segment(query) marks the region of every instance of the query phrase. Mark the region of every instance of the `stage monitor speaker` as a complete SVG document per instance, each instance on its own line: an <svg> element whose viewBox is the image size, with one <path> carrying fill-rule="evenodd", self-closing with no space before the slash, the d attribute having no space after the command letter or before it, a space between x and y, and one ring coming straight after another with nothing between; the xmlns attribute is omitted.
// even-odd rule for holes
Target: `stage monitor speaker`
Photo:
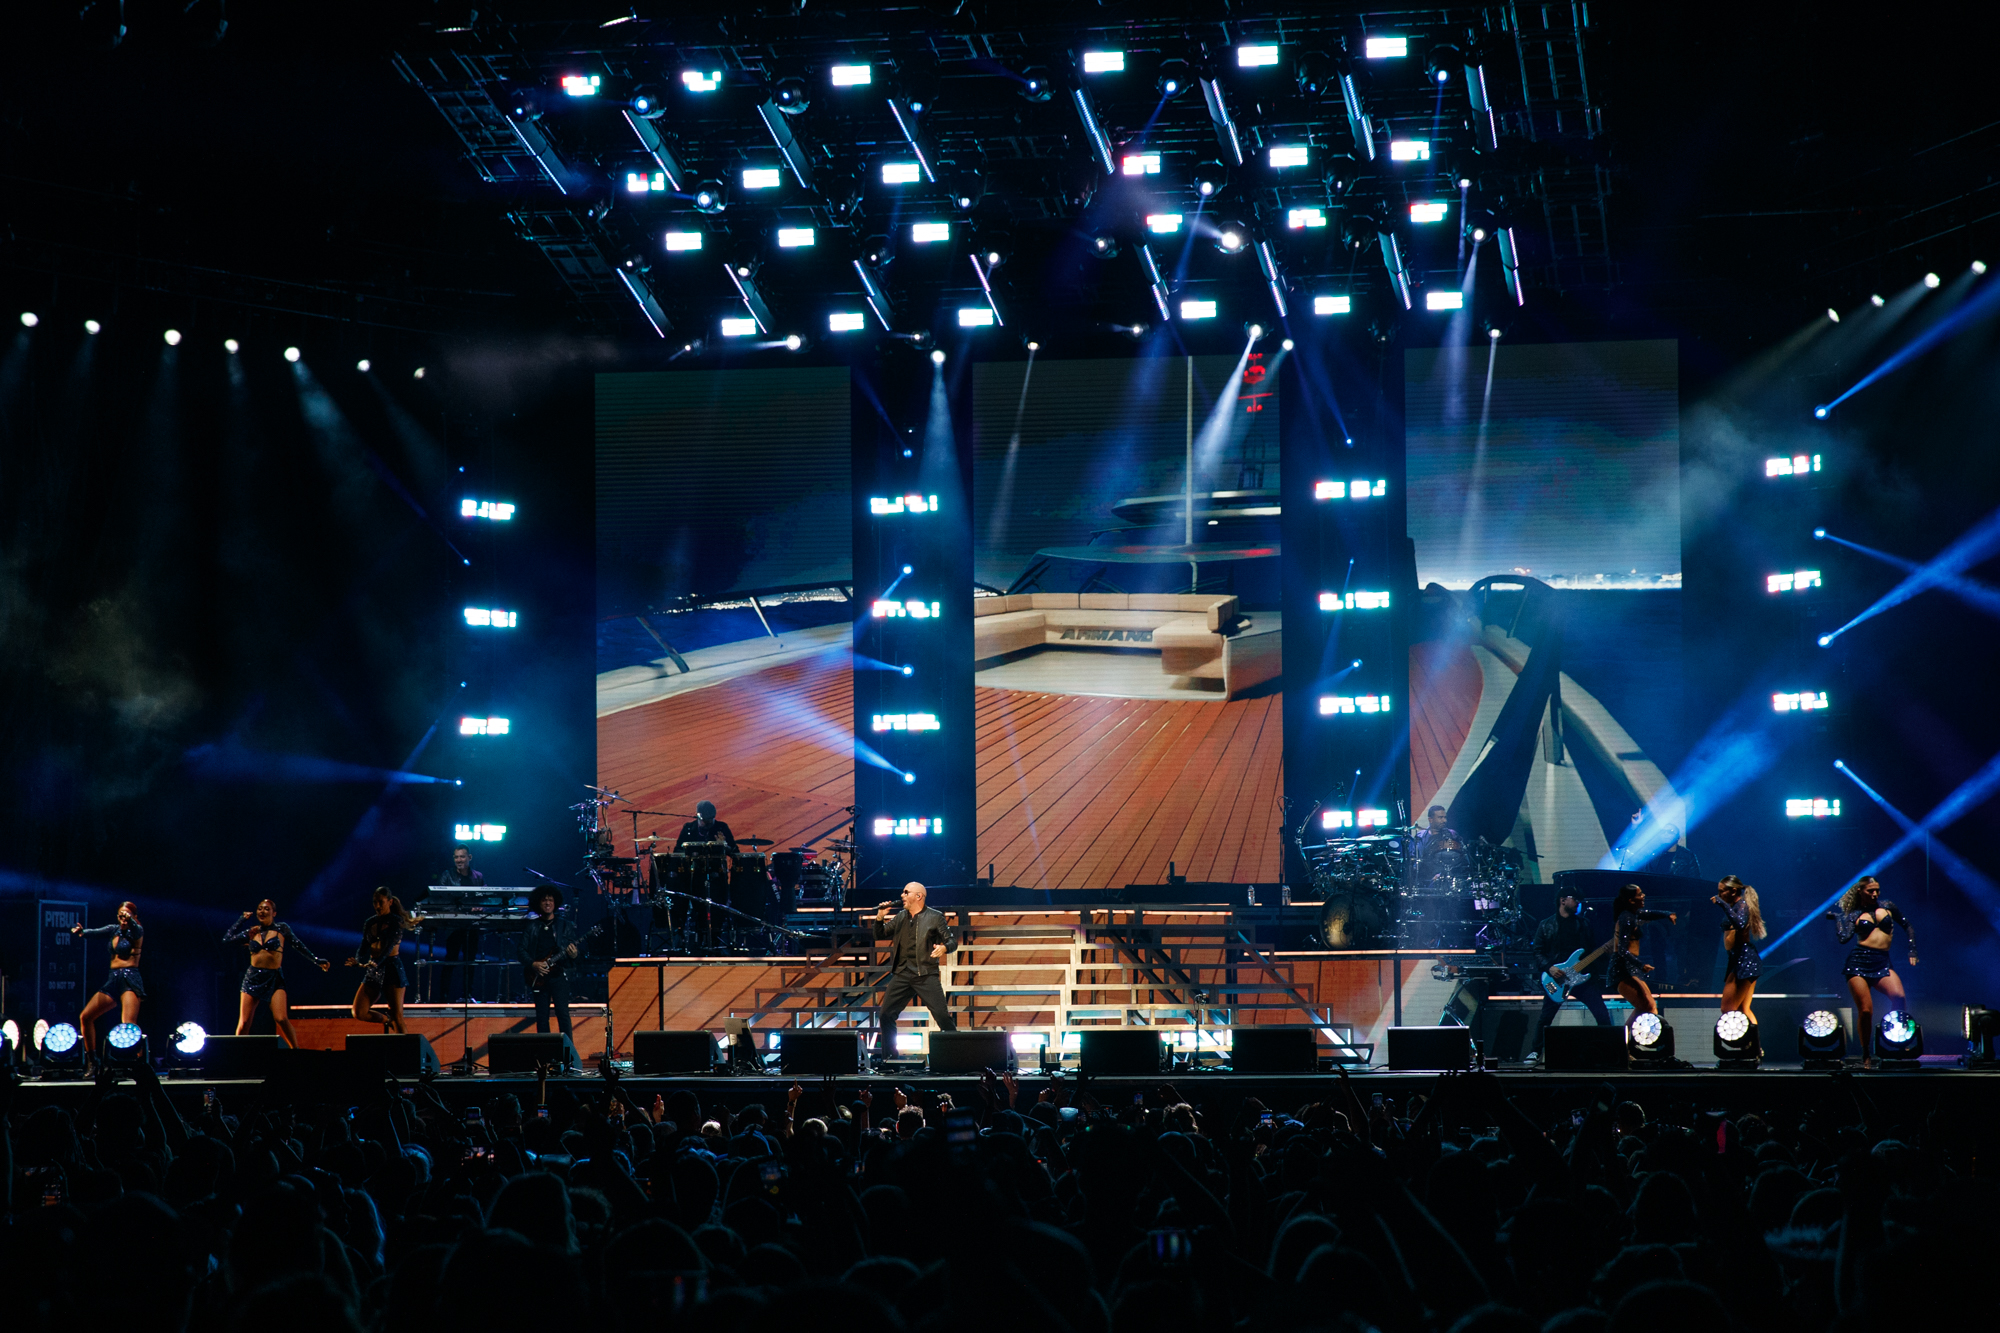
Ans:
<svg viewBox="0 0 2000 1333"><path fill-rule="evenodd" d="M1009 1032L1003 1029L981 1029L953 1032L936 1031L929 1034L927 1072L934 1074L978 1074L989 1068L997 1073L1010 1069L1012 1053Z"/></svg>
<svg viewBox="0 0 2000 1333"><path fill-rule="evenodd" d="M1387 1029L1388 1067L1392 1070L1461 1070L1472 1068L1473 1055L1470 1029L1460 1026L1427 1026L1391 1027Z"/></svg>
<svg viewBox="0 0 2000 1333"><path fill-rule="evenodd" d="M1116 1029L1086 1030L1080 1032L1080 1070L1085 1077L1105 1076L1156 1075L1162 1071L1162 1043L1159 1031L1151 1029Z"/></svg>
<svg viewBox="0 0 2000 1333"><path fill-rule="evenodd" d="M272 1076L277 1062L286 1048L282 1038L273 1034L251 1035L212 1035L207 1037L199 1054L201 1078L213 1080L238 1079L264 1079Z"/></svg>
<svg viewBox="0 0 2000 1333"><path fill-rule="evenodd" d="M861 1033L852 1029L828 1029L822 1030L786 1028L779 1033L780 1067L783 1074L838 1075L858 1073L861 1065Z"/></svg>
<svg viewBox="0 0 2000 1333"><path fill-rule="evenodd" d="M689 1073L708 1074L713 1072L720 1056L714 1034L706 1030L639 1030L632 1033L634 1073L644 1075Z"/></svg>
<svg viewBox="0 0 2000 1333"><path fill-rule="evenodd" d="M400 1078L420 1078L439 1074L440 1063L427 1037L422 1034L348 1034L345 1039L345 1049L351 1064L388 1076Z"/></svg>
<svg viewBox="0 0 2000 1333"><path fill-rule="evenodd" d="M554 1065L558 1071L581 1066L578 1054L569 1036L559 1033L536 1033L495 1033L488 1038L488 1072L492 1074L515 1073L535 1073L538 1062Z"/></svg>
<svg viewBox="0 0 2000 1333"><path fill-rule="evenodd" d="M1314 1030L1310 1028L1271 1026L1267 1027L1237 1027L1232 1030L1231 1071L1238 1073L1312 1073L1318 1069L1318 1053Z"/></svg>
<svg viewBox="0 0 2000 1333"><path fill-rule="evenodd" d="M1544 1068L1550 1072L1592 1072L1623 1071L1628 1068L1625 1030L1618 1024L1593 1026L1551 1026L1545 1033Z"/></svg>

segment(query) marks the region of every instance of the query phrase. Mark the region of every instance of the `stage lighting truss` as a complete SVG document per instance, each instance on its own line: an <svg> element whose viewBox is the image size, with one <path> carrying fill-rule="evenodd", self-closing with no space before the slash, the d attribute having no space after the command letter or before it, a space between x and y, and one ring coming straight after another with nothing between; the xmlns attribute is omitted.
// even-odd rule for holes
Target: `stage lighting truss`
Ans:
<svg viewBox="0 0 2000 1333"><path fill-rule="evenodd" d="M907 714L872 714L872 730L876 732L900 731L911 732L938 731L941 727L938 716L928 713L911 713Z"/></svg>
<svg viewBox="0 0 2000 1333"><path fill-rule="evenodd" d="M1817 570L1800 569L1795 571L1786 571L1767 575L1767 593L1775 595L1790 592L1804 592L1810 589L1822 587L1821 573Z"/></svg>
<svg viewBox="0 0 2000 1333"><path fill-rule="evenodd" d="M1391 712L1391 700L1388 694L1372 695L1350 696L1322 696L1317 703L1320 716L1330 716L1360 714L1376 714L1385 715Z"/></svg>
<svg viewBox="0 0 2000 1333"><path fill-rule="evenodd" d="M191 1057L199 1055L205 1047L207 1036L205 1030L199 1023L188 1021L179 1025L174 1031L173 1050L182 1057Z"/></svg>
<svg viewBox="0 0 2000 1333"><path fill-rule="evenodd" d="M1813 692L1805 691L1797 693L1774 693L1772 697L1774 712L1797 712L1821 710L1829 708L1826 691Z"/></svg>
<svg viewBox="0 0 2000 1333"><path fill-rule="evenodd" d="M471 824L461 823L453 826L453 840L460 842L472 842L476 841L493 842L503 842L508 826L488 823Z"/></svg>
<svg viewBox="0 0 2000 1333"><path fill-rule="evenodd" d="M1841 817L1841 801L1837 798L1788 798L1785 803L1786 818L1794 819L1807 818L1816 819Z"/></svg>
<svg viewBox="0 0 2000 1333"><path fill-rule="evenodd" d="M1765 477L1770 478L1804 475L1821 471L1822 460L1820 454L1767 458L1765 465Z"/></svg>
<svg viewBox="0 0 2000 1333"><path fill-rule="evenodd" d="M1321 481L1315 483L1314 500L1341 499L1361 500L1386 496L1386 479L1355 479L1351 482L1341 481Z"/></svg>
<svg viewBox="0 0 2000 1333"><path fill-rule="evenodd" d="M1385 591L1352 591L1344 593L1324 592L1319 594L1319 608L1323 611L1334 612L1346 610L1387 610L1390 604L1390 592Z"/></svg>
<svg viewBox="0 0 2000 1333"><path fill-rule="evenodd" d="M877 817L872 820L872 831L875 837L917 837L942 835L943 823L942 817Z"/></svg>

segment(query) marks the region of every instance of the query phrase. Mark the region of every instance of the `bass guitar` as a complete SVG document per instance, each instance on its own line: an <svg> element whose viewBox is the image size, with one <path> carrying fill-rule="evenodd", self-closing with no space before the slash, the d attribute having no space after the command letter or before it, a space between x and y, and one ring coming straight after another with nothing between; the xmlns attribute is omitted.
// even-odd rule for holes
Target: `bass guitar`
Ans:
<svg viewBox="0 0 2000 1333"><path fill-rule="evenodd" d="M560 971L564 964L587 942L603 932L605 926L601 923L579 937L570 944L530 963L524 970L528 986L531 991L538 991L546 987Z"/></svg>
<svg viewBox="0 0 2000 1333"><path fill-rule="evenodd" d="M1561 1004L1567 1000L1575 986L1587 978L1588 974L1582 970L1610 950L1612 942L1608 941L1585 956L1581 948L1576 950L1565 960L1556 966L1566 973L1566 980L1558 981L1553 974L1554 969L1544 972L1541 977L1541 986L1547 999L1552 1003Z"/></svg>

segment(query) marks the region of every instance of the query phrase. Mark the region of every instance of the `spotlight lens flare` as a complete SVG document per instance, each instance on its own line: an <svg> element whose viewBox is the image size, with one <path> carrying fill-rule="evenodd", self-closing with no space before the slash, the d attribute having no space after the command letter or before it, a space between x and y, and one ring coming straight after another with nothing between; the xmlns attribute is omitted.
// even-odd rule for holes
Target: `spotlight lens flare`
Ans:
<svg viewBox="0 0 2000 1333"><path fill-rule="evenodd" d="M182 335L178 330L170 328L164 331L164 340L168 346L178 346L181 341Z"/></svg>
<svg viewBox="0 0 2000 1333"><path fill-rule="evenodd" d="M284 358L287 362L296 363L300 360L301 353L297 347L286 347L283 353Z"/></svg>
<svg viewBox="0 0 2000 1333"><path fill-rule="evenodd" d="M931 351L930 358L934 366L942 366L946 360L946 353L941 349Z"/></svg>
<svg viewBox="0 0 2000 1333"><path fill-rule="evenodd" d="M240 349L240 345L235 338L224 339L225 351L232 355L236 354Z"/></svg>
<svg viewBox="0 0 2000 1333"><path fill-rule="evenodd" d="M1828 416L1829 408L1827 405L1819 405L1814 408L1813 414L1816 419L1824 419Z"/></svg>
<svg viewBox="0 0 2000 1333"><path fill-rule="evenodd" d="M23 326L29 328L36 327L39 323L39 316L34 312L22 312L20 316L20 321Z"/></svg>
<svg viewBox="0 0 2000 1333"><path fill-rule="evenodd" d="M1935 289L1941 285L1941 280L1935 272L1925 274L1923 281L1926 288Z"/></svg>
<svg viewBox="0 0 2000 1333"><path fill-rule="evenodd" d="M95 335L99 333L102 327L98 320L92 319L88 319L84 321L84 327L87 333L91 335Z"/></svg>

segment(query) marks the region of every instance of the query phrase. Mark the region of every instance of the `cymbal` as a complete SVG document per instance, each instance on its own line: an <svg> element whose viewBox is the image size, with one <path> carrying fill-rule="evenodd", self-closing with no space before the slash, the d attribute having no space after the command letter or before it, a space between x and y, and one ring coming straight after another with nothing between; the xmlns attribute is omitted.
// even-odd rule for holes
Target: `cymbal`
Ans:
<svg viewBox="0 0 2000 1333"><path fill-rule="evenodd" d="M767 846L774 845L773 840L769 839L752 837L741 837L736 839L738 846Z"/></svg>
<svg viewBox="0 0 2000 1333"><path fill-rule="evenodd" d="M721 850L725 851L729 849L729 844L719 841L708 841L704 842L691 842L680 845L679 850L686 852Z"/></svg>
<svg viewBox="0 0 2000 1333"><path fill-rule="evenodd" d="M792 853L807 854L812 854L817 850L811 846L794 846L789 849Z"/></svg>
<svg viewBox="0 0 2000 1333"><path fill-rule="evenodd" d="M857 849L857 844L848 840L836 839L826 845L831 849L838 851L853 851Z"/></svg>

